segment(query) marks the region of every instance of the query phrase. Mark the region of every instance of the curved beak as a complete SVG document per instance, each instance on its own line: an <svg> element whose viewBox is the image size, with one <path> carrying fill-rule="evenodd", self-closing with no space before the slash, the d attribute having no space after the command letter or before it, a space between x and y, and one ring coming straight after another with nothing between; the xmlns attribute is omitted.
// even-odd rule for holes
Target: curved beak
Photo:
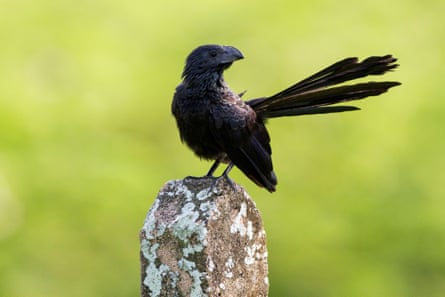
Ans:
<svg viewBox="0 0 445 297"><path fill-rule="evenodd" d="M237 60L243 59L244 57L242 53L236 48L232 46L223 46L224 50L223 60L222 63L231 63Z"/></svg>

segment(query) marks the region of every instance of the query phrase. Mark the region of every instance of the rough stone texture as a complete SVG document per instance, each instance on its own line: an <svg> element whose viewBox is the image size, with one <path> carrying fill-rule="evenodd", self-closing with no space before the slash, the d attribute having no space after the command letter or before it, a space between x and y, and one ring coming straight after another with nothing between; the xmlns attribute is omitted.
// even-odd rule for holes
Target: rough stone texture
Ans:
<svg viewBox="0 0 445 297"><path fill-rule="evenodd" d="M268 272L266 238L261 217L254 203L242 187L230 184L223 178L196 178L188 177L183 180L171 181L166 183L159 193L146 218L140 234L141 248L141 297L175 296L210 297L216 296L245 297L262 297L268 295Z"/></svg>

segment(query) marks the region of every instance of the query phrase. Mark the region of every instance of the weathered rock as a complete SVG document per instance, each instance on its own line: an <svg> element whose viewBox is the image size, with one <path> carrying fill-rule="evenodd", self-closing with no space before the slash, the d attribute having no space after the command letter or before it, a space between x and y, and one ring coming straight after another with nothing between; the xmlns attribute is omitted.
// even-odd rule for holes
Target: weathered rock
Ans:
<svg viewBox="0 0 445 297"><path fill-rule="evenodd" d="M171 181L164 185L148 214L140 234L141 248L141 297L176 296L199 296L262 297L268 295L268 272L266 238L260 214L254 203L241 186L229 184L224 178L217 179L208 177L202 178L189 177L183 180Z"/></svg>

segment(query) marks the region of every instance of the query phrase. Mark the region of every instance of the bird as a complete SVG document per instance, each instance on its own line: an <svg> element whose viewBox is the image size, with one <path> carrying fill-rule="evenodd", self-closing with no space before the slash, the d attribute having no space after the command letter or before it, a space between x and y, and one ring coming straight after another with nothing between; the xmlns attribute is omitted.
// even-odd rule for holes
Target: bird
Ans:
<svg viewBox="0 0 445 297"><path fill-rule="evenodd" d="M273 166L270 136L266 127L266 121L271 118L315 114L334 113L359 110L354 106L336 104L379 95L402 83L394 81L377 82L373 81L345 85L344 82L372 75L381 75L398 67L397 60L392 55L372 56L360 61L357 57L345 58L271 96L251 99L246 101L242 99L244 93L237 93L230 88L224 78L224 72L236 61L243 59L244 55L234 46L211 44L197 46L187 57L181 78L182 82L176 87L171 105L171 111L176 121L181 141L187 145L199 158L214 161L206 176L212 177L215 171L222 162L228 164L221 176L231 181L228 174L235 165L254 183L270 192L276 191L277 179Z"/></svg>

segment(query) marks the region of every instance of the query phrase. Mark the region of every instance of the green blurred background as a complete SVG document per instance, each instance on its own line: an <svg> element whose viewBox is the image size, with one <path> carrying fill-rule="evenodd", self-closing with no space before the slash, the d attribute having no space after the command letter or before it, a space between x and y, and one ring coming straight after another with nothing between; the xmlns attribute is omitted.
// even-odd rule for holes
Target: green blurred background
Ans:
<svg viewBox="0 0 445 297"><path fill-rule="evenodd" d="M230 176L247 189L262 212L268 236L271 297L304 296L392 296L445 296L445 102L445 28L443 0L419 1L262 1L110 1L102 0L58 1L2 0L0 14L0 296L11 297L34 296L139 296L138 232L157 192L167 180L205 174L211 163L198 160L180 141L170 110L171 95L179 81L185 57L195 46L206 43L220 43L237 46L247 56L227 72L226 77L233 90L247 90L246 99L271 94L339 59L349 56L361 57L391 53L400 59L401 68L385 76L389 80L399 80L404 84L381 96L358 103L362 111L343 114L280 119L270 121L275 166L279 181L278 190L273 196L258 188L235 169Z"/></svg>

